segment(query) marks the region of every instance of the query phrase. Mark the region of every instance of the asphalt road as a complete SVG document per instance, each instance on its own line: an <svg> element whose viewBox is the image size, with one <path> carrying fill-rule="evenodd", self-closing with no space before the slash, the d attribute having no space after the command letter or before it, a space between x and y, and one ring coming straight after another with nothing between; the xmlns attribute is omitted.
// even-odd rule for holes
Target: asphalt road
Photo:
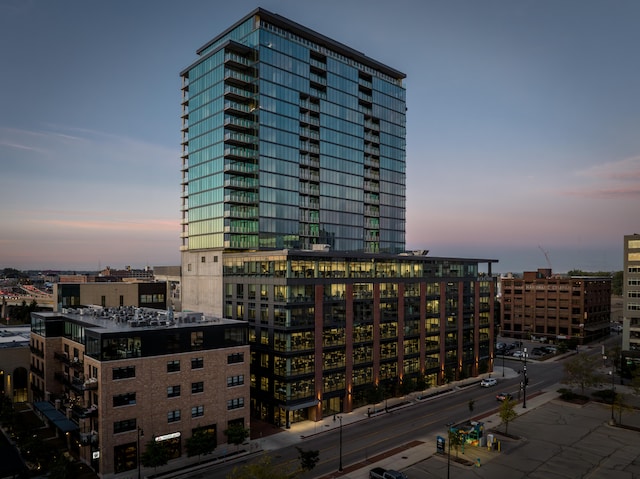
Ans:
<svg viewBox="0 0 640 479"><path fill-rule="evenodd" d="M400 409L365 420L346 425L342 429L342 461L344 466L365 461L384 452L415 440L430 437L446 429L446 424L450 422L457 423L476 417L484 416L498 409L498 403L494 397L500 392L509 392L518 400L521 377L502 378L500 373L491 376L498 378L498 385L490 388L482 388L477 384L466 387L444 396L425 401L417 402L408 407ZM320 460L314 470L304 474L301 478L308 479L324 476L336 471L339 465L340 449L340 427L320 434L315 434L300 440L299 447L305 450L320 450ZM527 361L527 370L529 381L526 395L531 395L559 382L563 374L562 362L552 362L540 363ZM236 466L255 460L254 456L236 462L214 465L205 470L190 473L189 478L225 478ZM297 450L292 446L268 452L273 463L280 467L292 470L298 466ZM525 362L506 357L504 367L522 371ZM469 400L474 400L473 412L469 408ZM495 364L501 367L501 358Z"/></svg>

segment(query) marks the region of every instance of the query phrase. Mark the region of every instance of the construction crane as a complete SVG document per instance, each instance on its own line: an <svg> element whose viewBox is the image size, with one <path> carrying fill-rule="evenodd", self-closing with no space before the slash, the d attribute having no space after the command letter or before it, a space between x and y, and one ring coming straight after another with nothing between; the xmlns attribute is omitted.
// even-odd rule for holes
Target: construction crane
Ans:
<svg viewBox="0 0 640 479"><path fill-rule="evenodd" d="M545 257L548 266L552 271L552 266L549 255L548 251L545 251L539 244L539 248L543 253Z"/></svg>

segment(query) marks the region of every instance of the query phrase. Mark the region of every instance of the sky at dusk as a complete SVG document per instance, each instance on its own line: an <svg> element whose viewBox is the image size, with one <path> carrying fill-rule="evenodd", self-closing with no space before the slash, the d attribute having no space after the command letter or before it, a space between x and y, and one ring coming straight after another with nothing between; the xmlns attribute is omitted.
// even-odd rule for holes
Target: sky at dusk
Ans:
<svg viewBox="0 0 640 479"><path fill-rule="evenodd" d="M287 17L407 74L407 249L430 249L430 255L498 259L493 272L522 272L548 266L545 251L554 270L616 271L622 268L624 234L640 233L640 2L633 0L494 0L397 0L393 1L347 0L183 1L1 0L0 13L0 268L89 270L179 264L180 202L180 71L196 59L195 50L258 6Z"/></svg>

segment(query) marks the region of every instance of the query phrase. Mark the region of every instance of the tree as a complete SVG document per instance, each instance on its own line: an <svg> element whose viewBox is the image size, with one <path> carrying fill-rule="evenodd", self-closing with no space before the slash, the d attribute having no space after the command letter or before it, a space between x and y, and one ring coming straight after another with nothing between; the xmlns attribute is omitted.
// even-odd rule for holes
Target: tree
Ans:
<svg viewBox="0 0 640 479"><path fill-rule="evenodd" d="M169 459L169 451L163 442L152 440L147 443L144 453L141 456L141 464L145 467L152 467L156 468L167 464Z"/></svg>
<svg viewBox="0 0 640 479"><path fill-rule="evenodd" d="M199 461L201 455L211 453L217 447L215 433L211 431L203 429L199 429L188 439L186 441L186 448L189 457L195 456L199 456Z"/></svg>
<svg viewBox="0 0 640 479"><path fill-rule="evenodd" d="M384 392L383 388L379 385L373 385L367 389L365 394L368 404L375 404L382 401L384 398Z"/></svg>
<svg viewBox="0 0 640 479"><path fill-rule="evenodd" d="M0 394L0 424L4 425L9 431L12 431L15 424L16 417L16 413L14 409L13 404L10 397L4 394Z"/></svg>
<svg viewBox="0 0 640 479"><path fill-rule="evenodd" d="M319 450L310 450L306 451L296 446L298 452L298 456L300 464L302 471L310 471L315 468L316 465L319 461Z"/></svg>
<svg viewBox="0 0 640 479"><path fill-rule="evenodd" d="M633 373L631 381L629 385L633 390L635 395L640 395L640 368L636 368Z"/></svg>
<svg viewBox="0 0 640 479"><path fill-rule="evenodd" d="M72 462L63 455L61 454L56 458L51 466L50 471L48 475L49 479L64 479L75 476L74 472L78 473L73 466Z"/></svg>
<svg viewBox="0 0 640 479"><path fill-rule="evenodd" d="M606 351L607 357L611 359L616 370L620 371L622 366L621 361L622 363L622 349L620 345L616 345L616 346Z"/></svg>
<svg viewBox="0 0 640 479"><path fill-rule="evenodd" d="M622 295L623 285L623 271L618 271L614 273L613 273L611 286L613 295L620 296Z"/></svg>
<svg viewBox="0 0 640 479"><path fill-rule="evenodd" d="M412 377L405 377L402 382L400 388L402 395L406 395L416 390L416 384Z"/></svg>
<svg viewBox="0 0 640 479"><path fill-rule="evenodd" d="M515 419L518 415L514 409L516 403L512 400L507 398L502 403L499 409L499 415L502 421L505 425L505 434L508 434L508 424Z"/></svg>
<svg viewBox="0 0 640 479"><path fill-rule="evenodd" d="M458 457L458 453L459 447L463 445L464 437L462 433L458 430L450 427L448 437L449 435L449 446L454 448L456 452L456 458Z"/></svg>
<svg viewBox="0 0 640 479"><path fill-rule="evenodd" d="M614 398L614 402L613 406L615 411L618 415L618 423L622 425L622 416L623 412L635 413L635 410L631 404L627 400L626 396L620 393L616 393Z"/></svg>
<svg viewBox="0 0 640 479"><path fill-rule="evenodd" d="M27 279L28 275L25 273L19 270L12 268L4 268L2 271L1 276L5 278L23 279Z"/></svg>
<svg viewBox="0 0 640 479"><path fill-rule="evenodd" d="M455 380L455 370L450 366L446 366L444 372L444 380L445 384L448 384Z"/></svg>
<svg viewBox="0 0 640 479"><path fill-rule="evenodd" d="M16 435L19 448L25 460L33 464L40 465L42 469L47 470L55 460L54 454L57 452L48 445L40 438L36 434L30 433L28 435L24 433L17 437ZM65 457L61 456L66 461Z"/></svg>
<svg viewBox="0 0 640 479"><path fill-rule="evenodd" d="M25 299L23 300L20 306L14 306L9 309L9 315L10 319L20 323L30 323L31 313L37 311L38 307L36 300L34 298L28 306Z"/></svg>
<svg viewBox="0 0 640 479"><path fill-rule="evenodd" d="M298 475L294 472L290 472L286 470L280 465L273 465L270 456L264 455L257 461L234 468L232 472L226 476L226 479L292 479Z"/></svg>
<svg viewBox="0 0 640 479"><path fill-rule="evenodd" d="M236 448L243 443L249 436L250 432L248 429L244 428L243 424L237 423L231 423L224 433L227 437L228 443L236 445Z"/></svg>
<svg viewBox="0 0 640 479"><path fill-rule="evenodd" d="M564 365L564 371L565 375L562 381L571 386L580 386L584 396L584 388L598 385L602 383L602 376L597 371L597 364L598 358L584 353L578 353L566 361Z"/></svg>
<svg viewBox="0 0 640 479"><path fill-rule="evenodd" d="M429 382L425 376L424 374L421 374L417 377L416 382L416 390L421 391L426 390L429 386Z"/></svg>

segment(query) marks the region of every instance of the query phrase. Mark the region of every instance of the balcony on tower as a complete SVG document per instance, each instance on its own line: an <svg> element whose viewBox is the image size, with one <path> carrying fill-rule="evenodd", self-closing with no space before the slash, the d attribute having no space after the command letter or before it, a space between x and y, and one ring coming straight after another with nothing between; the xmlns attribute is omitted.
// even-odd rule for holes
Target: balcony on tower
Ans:
<svg viewBox="0 0 640 479"><path fill-rule="evenodd" d="M224 125L226 129L231 129L241 131L253 130L257 130L257 123L252 119L237 117L229 115L225 115L224 121Z"/></svg>
<svg viewBox="0 0 640 479"><path fill-rule="evenodd" d="M225 131L224 138L225 144L237 145L238 146L257 145L258 141L257 136L241 132L233 131Z"/></svg>
<svg viewBox="0 0 640 479"><path fill-rule="evenodd" d="M252 115L256 108L253 105L231 100L226 100L224 104L224 108L225 112L230 113L236 115L246 115L244 116Z"/></svg>
<svg viewBox="0 0 640 479"><path fill-rule="evenodd" d="M249 192L229 191L225 190L225 195L224 200L226 203L247 204L258 204L258 194L253 192Z"/></svg>
<svg viewBox="0 0 640 479"><path fill-rule="evenodd" d="M318 156L313 155L306 153L300 155L300 165L305 166L316 169L320 169L320 160Z"/></svg>
<svg viewBox="0 0 640 479"><path fill-rule="evenodd" d="M226 160L224 166L224 172L236 175L256 175L259 171L259 165L255 163L246 162L242 161Z"/></svg>
<svg viewBox="0 0 640 479"><path fill-rule="evenodd" d="M225 179L224 184L225 188L231 189L244 190L257 190L259 183L258 178L242 177L229 177Z"/></svg>
<svg viewBox="0 0 640 479"><path fill-rule="evenodd" d="M299 177L300 179L312 182L319 183L320 181L320 175L318 171L313 170L309 169L301 168L299 172Z"/></svg>
<svg viewBox="0 0 640 479"><path fill-rule="evenodd" d="M376 193L380 191L380 186L378 182L377 181L373 181L365 180L364 183L364 190L367 191L372 192L376 192Z"/></svg>
<svg viewBox="0 0 640 479"><path fill-rule="evenodd" d="M224 149L224 154L225 158L245 159L249 159L256 160L258 155L257 150L249 148L243 147L229 146Z"/></svg>
<svg viewBox="0 0 640 479"><path fill-rule="evenodd" d="M224 218L247 219L253 219L258 218L258 206L246 206L234 204L226 204L225 207Z"/></svg>

